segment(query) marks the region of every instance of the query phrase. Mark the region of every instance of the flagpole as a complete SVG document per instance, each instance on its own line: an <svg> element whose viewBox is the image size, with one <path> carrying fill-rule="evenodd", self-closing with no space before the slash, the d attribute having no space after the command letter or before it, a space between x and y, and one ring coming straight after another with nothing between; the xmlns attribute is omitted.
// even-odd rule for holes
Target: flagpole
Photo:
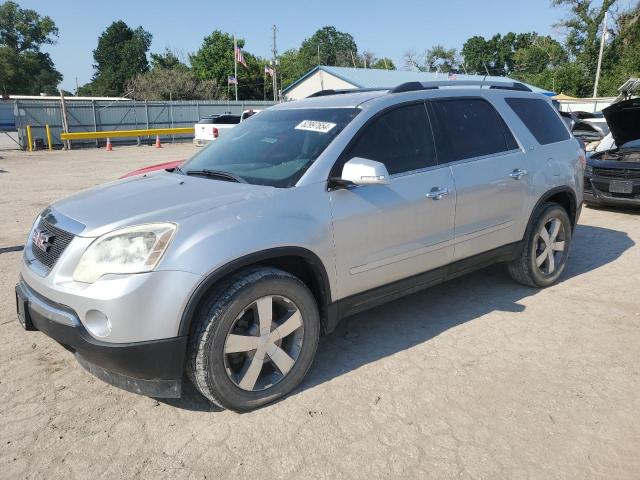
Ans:
<svg viewBox="0 0 640 480"><path fill-rule="evenodd" d="M235 85L235 100L237 103L238 99L238 82L237 61L237 40L234 33L234 75L236 80Z"/></svg>

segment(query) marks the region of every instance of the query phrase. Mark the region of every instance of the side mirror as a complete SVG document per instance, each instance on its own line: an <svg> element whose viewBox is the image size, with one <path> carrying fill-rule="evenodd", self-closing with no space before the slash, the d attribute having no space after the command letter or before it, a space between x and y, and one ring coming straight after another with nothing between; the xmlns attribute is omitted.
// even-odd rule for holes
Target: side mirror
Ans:
<svg viewBox="0 0 640 480"><path fill-rule="evenodd" d="M357 157L355 157L345 163L340 180L343 184L362 185L385 185L389 183L389 174L384 164L373 160Z"/></svg>

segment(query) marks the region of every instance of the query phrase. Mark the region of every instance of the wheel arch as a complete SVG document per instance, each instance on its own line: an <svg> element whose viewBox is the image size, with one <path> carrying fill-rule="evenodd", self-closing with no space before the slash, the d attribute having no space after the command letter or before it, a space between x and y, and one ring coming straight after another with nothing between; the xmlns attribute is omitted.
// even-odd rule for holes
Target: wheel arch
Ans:
<svg viewBox="0 0 640 480"><path fill-rule="evenodd" d="M564 186L556 187L544 193L540 198L532 210L530 216L528 225L530 225L532 220L536 213L543 204L549 202L557 203L565 209L571 221L572 229L575 229L578 217L578 207L575 192L570 187Z"/></svg>
<svg viewBox="0 0 640 480"><path fill-rule="evenodd" d="M316 254L306 248L290 246L292 247L277 247L253 253L233 260L206 276L191 295L183 312L180 323L178 335L189 335L192 321L198 307L209 292L224 279L237 272L253 266L267 266L281 269L299 278L311 291L318 305L321 318L321 329L327 334L335 323L335 310L332 306L331 299L331 288L327 272L323 263Z"/></svg>

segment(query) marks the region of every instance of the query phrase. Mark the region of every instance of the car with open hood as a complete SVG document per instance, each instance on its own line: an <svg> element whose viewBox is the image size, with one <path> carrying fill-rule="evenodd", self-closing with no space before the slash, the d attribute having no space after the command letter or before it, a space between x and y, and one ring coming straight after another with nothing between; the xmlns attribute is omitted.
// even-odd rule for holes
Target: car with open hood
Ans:
<svg viewBox="0 0 640 480"><path fill-rule="evenodd" d="M607 121L614 144L608 149L596 152L589 156L585 170L584 192L585 204L595 205L640 206L640 98L635 98L614 103L602 111Z"/></svg>

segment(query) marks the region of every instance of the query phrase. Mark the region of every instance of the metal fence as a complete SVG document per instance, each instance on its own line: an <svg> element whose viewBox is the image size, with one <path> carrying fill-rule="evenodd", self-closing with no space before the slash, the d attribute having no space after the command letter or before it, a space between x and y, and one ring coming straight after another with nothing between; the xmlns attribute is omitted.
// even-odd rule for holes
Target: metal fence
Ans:
<svg viewBox="0 0 640 480"><path fill-rule="evenodd" d="M248 109L263 109L275 103L268 101L229 102L225 101L141 101L116 101L112 102L98 101L65 101L70 132L89 132L110 130L191 127L201 118L208 115L223 113L239 114ZM46 140L45 125L50 125L53 146L64 144L59 137L63 130L61 102L52 101L14 100L13 111L20 144L23 149L27 147L26 126L31 126L33 138ZM72 145L98 145L98 139L97 140L74 141ZM121 142L135 142L136 139L117 139Z"/></svg>

